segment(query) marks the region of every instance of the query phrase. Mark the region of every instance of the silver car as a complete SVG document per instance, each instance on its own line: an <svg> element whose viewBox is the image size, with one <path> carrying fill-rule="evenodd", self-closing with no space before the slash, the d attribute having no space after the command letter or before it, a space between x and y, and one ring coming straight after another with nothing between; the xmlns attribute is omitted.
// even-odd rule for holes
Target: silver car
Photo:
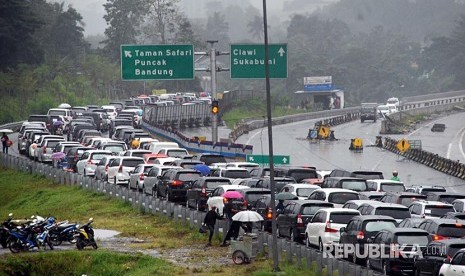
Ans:
<svg viewBox="0 0 465 276"><path fill-rule="evenodd" d="M167 166L156 164L151 164L152 166L148 173L144 178L144 185L143 192L146 194L154 195L157 189L157 185L159 180L159 177L168 170L171 169L182 169L182 167L176 166Z"/></svg>
<svg viewBox="0 0 465 276"><path fill-rule="evenodd" d="M41 144L36 148L38 161L43 163L48 162L52 163L52 157L53 151L57 145L59 143L65 140L62 138L60 139L49 139L43 140Z"/></svg>
<svg viewBox="0 0 465 276"><path fill-rule="evenodd" d="M141 164L136 167L132 173L130 173L129 188L131 189L135 189L138 191L143 191L144 187L144 180L150 170L153 166L153 164Z"/></svg>

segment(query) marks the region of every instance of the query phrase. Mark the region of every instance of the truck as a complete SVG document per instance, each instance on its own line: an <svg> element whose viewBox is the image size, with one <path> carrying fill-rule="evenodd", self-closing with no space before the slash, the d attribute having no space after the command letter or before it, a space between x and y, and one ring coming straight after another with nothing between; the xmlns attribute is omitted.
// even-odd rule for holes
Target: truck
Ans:
<svg viewBox="0 0 465 276"><path fill-rule="evenodd" d="M376 103L362 103L361 106L361 116L360 114L361 123L362 123L367 120L373 120L373 122L376 122L377 118L377 110L378 104Z"/></svg>

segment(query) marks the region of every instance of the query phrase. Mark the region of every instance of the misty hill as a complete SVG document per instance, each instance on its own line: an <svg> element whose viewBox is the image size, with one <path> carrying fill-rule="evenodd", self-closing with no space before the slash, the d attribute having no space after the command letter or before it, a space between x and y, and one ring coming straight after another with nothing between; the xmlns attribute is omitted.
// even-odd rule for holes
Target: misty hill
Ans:
<svg viewBox="0 0 465 276"><path fill-rule="evenodd" d="M372 0L340 0L340 1L329 5L320 9L317 13L326 18L337 19L346 22L353 33L362 32L366 33L373 29L376 25L381 25L386 29L406 36L411 40L419 42L428 42L431 38L441 36L448 36L459 19L461 14L465 14L465 0L390 0L386 1Z"/></svg>

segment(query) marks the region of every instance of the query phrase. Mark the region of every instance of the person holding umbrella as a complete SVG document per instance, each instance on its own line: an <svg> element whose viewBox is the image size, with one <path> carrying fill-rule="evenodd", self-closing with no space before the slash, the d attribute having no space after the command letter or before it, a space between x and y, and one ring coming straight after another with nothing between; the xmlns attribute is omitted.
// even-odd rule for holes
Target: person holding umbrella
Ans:
<svg viewBox="0 0 465 276"><path fill-rule="evenodd" d="M9 154L8 153L9 141L9 137L7 136L5 132L4 132L1 139L3 148L3 153Z"/></svg>

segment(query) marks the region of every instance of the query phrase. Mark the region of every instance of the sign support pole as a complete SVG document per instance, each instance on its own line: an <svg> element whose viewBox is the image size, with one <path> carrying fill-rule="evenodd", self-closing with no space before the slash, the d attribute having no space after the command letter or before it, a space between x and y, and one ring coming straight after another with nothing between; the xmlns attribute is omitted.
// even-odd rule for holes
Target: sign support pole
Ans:
<svg viewBox="0 0 465 276"><path fill-rule="evenodd" d="M266 94L268 130L269 153L270 159L270 182L271 198L272 220L272 243L271 247L273 259L273 271L280 271L278 258L277 237L276 211L275 200L275 187L274 172L273 149L272 126L271 103L270 83L269 68L269 55L268 46L267 17L266 0L263 0L263 19L264 29L265 63Z"/></svg>
<svg viewBox="0 0 465 276"><path fill-rule="evenodd" d="M218 42L218 40L209 40L207 41L210 45L210 66L211 82L211 86L212 100L217 100L216 75L217 70L216 69L216 51L214 47L214 44ZM212 114L212 142L217 144L218 140L218 114Z"/></svg>

